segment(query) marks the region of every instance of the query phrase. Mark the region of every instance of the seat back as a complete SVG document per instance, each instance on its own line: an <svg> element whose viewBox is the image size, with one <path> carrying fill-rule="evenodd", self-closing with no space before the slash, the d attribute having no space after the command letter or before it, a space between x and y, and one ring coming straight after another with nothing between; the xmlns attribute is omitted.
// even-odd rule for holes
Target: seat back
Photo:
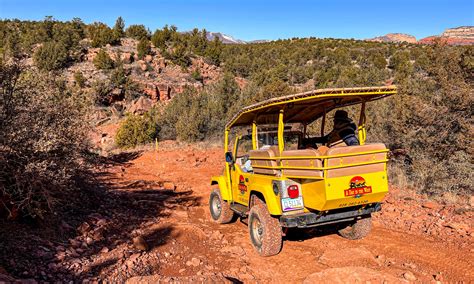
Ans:
<svg viewBox="0 0 474 284"><path fill-rule="evenodd" d="M272 169L258 168L258 166L277 167L278 165L278 161L274 159L272 160L257 160L253 158L277 158L279 155L279 151L277 146L273 146L266 149L262 149L254 150L249 151L249 159L251 160L253 171L254 173L259 174L273 175L277 176L281 174L279 170Z"/></svg>
<svg viewBox="0 0 474 284"><path fill-rule="evenodd" d="M385 162L382 162L374 164L357 166L347 167L348 168L331 169L327 170L327 178L336 177L355 175L384 171L385 169ZM386 160L386 152L381 153L336 158L331 158L327 159L327 165L328 167L375 161ZM373 144L369 144L357 146L338 147L330 148L326 154L327 156L334 155L352 153L358 153L362 152L387 149L383 143L375 143Z"/></svg>
<svg viewBox="0 0 474 284"><path fill-rule="evenodd" d="M309 149L304 150L291 150L283 151L280 158L281 158L282 166L297 167L317 167L321 168L322 164L321 160L315 158L301 159L293 160L285 159L285 157L296 156L308 156L315 157L320 156L319 150ZM302 177L323 177L323 170L307 169L283 169L282 174L287 176Z"/></svg>

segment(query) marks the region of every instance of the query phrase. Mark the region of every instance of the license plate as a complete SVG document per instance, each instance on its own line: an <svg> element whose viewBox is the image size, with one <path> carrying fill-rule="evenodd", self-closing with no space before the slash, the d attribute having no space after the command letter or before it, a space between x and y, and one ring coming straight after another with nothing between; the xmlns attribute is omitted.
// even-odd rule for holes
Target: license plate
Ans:
<svg viewBox="0 0 474 284"><path fill-rule="evenodd" d="M283 198L282 201L282 205L283 211L289 211L303 208L303 198L301 197L300 197L292 199L293 198Z"/></svg>

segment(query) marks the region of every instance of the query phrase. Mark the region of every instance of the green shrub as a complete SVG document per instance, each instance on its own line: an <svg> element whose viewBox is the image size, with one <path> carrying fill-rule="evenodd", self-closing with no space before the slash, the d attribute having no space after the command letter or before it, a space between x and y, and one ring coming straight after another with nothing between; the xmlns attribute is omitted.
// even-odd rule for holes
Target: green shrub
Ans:
<svg viewBox="0 0 474 284"><path fill-rule="evenodd" d="M223 49L223 45L221 41L220 41L218 37L215 37L213 41L208 44L208 48L206 50L205 54L212 64L219 66L221 62L221 57Z"/></svg>
<svg viewBox="0 0 474 284"><path fill-rule="evenodd" d="M111 72L110 77L111 84L115 87L119 87L124 85L127 81L127 75L125 69L124 70L123 65L120 64Z"/></svg>
<svg viewBox="0 0 474 284"><path fill-rule="evenodd" d="M56 205L68 201L64 199L72 190L78 190L75 182L83 171L87 170L87 164L83 155L88 151L88 122L87 118L88 106L84 97L79 94L74 94L67 88L65 83L56 76L45 72L39 72L32 70L23 70L17 64L0 66L0 198L7 196L12 200L15 208L27 215L34 217L42 217L46 212L56 209Z"/></svg>
<svg viewBox="0 0 474 284"><path fill-rule="evenodd" d="M174 40L180 40L182 35L177 32L177 27L175 26L168 27L168 25L165 25L162 30L158 29L152 34L151 41L155 47L159 48L163 51L165 51L169 44Z"/></svg>
<svg viewBox="0 0 474 284"><path fill-rule="evenodd" d="M52 71L53 70L58 70L65 67L68 61L68 54L67 50L63 44L55 42L47 42L40 46L37 50L34 55L34 61L37 67L42 70Z"/></svg>
<svg viewBox="0 0 474 284"><path fill-rule="evenodd" d="M98 69L107 70L113 69L115 64L114 63L114 62L105 50L101 49L93 60L93 62L94 66Z"/></svg>
<svg viewBox="0 0 474 284"><path fill-rule="evenodd" d="M111 29L105 24L98 22L97 22L88 26L88 33L90 40L91 38L91 43L92 47L102 47L108 44L112 45L118 42L119 38L117 38L112 29Z"/></svg>
<svg viewBox="0 0 474 284"><path fill-rule="evenodd" d="M109 106L112 99L112 95L111 93L113 89L113 85L107 80L97 80L92 83L92 96L96 105Z"/></svg>
<svg viewBox="0 0 474 284"><path fill-rule="evenodd" d="M81 71L76 71L74 74L74 80L77 86L81 88L84 88L85 86L86 80Z"/></svg>
<svg viewBox="0 0 474 284"><path fill-rule="evenodd" d="M127 37L130 37L139 40L144 39L148 39L149 37L149 33L147 29L146 29L144 25L131 25L126 29L126 33Z"/></svg>
<svg viewBox="0 0 474 284"><path fill-rule="evenodd" d="M137 46L137 52L138 58L142 59L143 58L147 55L151 53L151 47L150 42L148 39L144 38L142 38L139 42Z"/></svg>
<svg viewBox="0 0 474 284"><path fill-rule="evenodd" d="M226 73L221 80L211 86L207 87L202 93L196 96L197 90L193 88L187 88L183 93L176 95L170 103L166 107L160 119L160 124L162 127L160 134L160 138L165 139L177 139L188 142L204 140L221 135L226 119L239 109L240 103L240 90L232 74Z"/></svg>
<svg viewBox="0 0 474 284"><path fill-rule="evenodd" d="M179 45L174 46L171 53L170 53L168 58L174 63L184 68L189 66L191 64L191 60L188 53L186 48L183 44L179 44Z"/></svg>
<svg viewBox="0 0 474 284"><path fill-rule="evenodd" d="M201 82L203 82L203 78L199 70L200 69L195 68L197 69L194 69L191 75L194 80Z"/></svg>
<svg viewBox="0 0 474 284"><path fill-rule="evenodd" d="M138 145L143 144L149 143L153 142L156 137L157 139L160 129L156 120L156 113L153 109L152 111L146 113L142 116L136 115L128 115L124 121L121 124L119 128L115 137L115 141L118 146L122 148L132 148Z"/></svg>

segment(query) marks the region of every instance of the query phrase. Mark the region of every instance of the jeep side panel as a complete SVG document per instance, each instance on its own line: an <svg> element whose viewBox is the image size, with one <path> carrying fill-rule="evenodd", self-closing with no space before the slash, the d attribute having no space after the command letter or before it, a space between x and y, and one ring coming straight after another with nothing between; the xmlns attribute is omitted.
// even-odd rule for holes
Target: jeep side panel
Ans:
<svg viewBox="0 0 474 284"><path fill-rule="evenodd" d="M280 179L273 176L262 175L258 174L253 174L249 180L249 188L250 194L258 192L262 194L265 200L268 210L271 215L281 215L282 213L281 202L281 198L280 194L275 194L273 190L273 180L277 180ZM249 204L245 204L243 205L249 206Z"/></svg>
<svg viewBox="0 0 474 284"><path fill-rule="evenodd" d="M232 196L230 188L228 188L225 176L213 176L211 179L211 185L213 185L218 184L221 194L223 200L231 200L232 198Z"/></svg>

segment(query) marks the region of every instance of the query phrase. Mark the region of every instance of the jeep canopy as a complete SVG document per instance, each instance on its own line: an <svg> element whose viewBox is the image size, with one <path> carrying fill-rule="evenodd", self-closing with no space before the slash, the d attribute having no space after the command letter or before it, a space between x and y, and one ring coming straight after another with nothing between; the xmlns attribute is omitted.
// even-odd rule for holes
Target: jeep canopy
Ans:
<svg viewBox="0 0 474 284"><path fill-rule="evenodd" d="M376 100L396 94L396 86L391 86L347 88L320 89L271 99L254 104L244 108L233 117L226 125L227 130L235 126L250 125L255 122L257 124L265 124L278 123L278 115L282 109L285 114L284 123L298 123L309 124L333 109Z"/></svg>

